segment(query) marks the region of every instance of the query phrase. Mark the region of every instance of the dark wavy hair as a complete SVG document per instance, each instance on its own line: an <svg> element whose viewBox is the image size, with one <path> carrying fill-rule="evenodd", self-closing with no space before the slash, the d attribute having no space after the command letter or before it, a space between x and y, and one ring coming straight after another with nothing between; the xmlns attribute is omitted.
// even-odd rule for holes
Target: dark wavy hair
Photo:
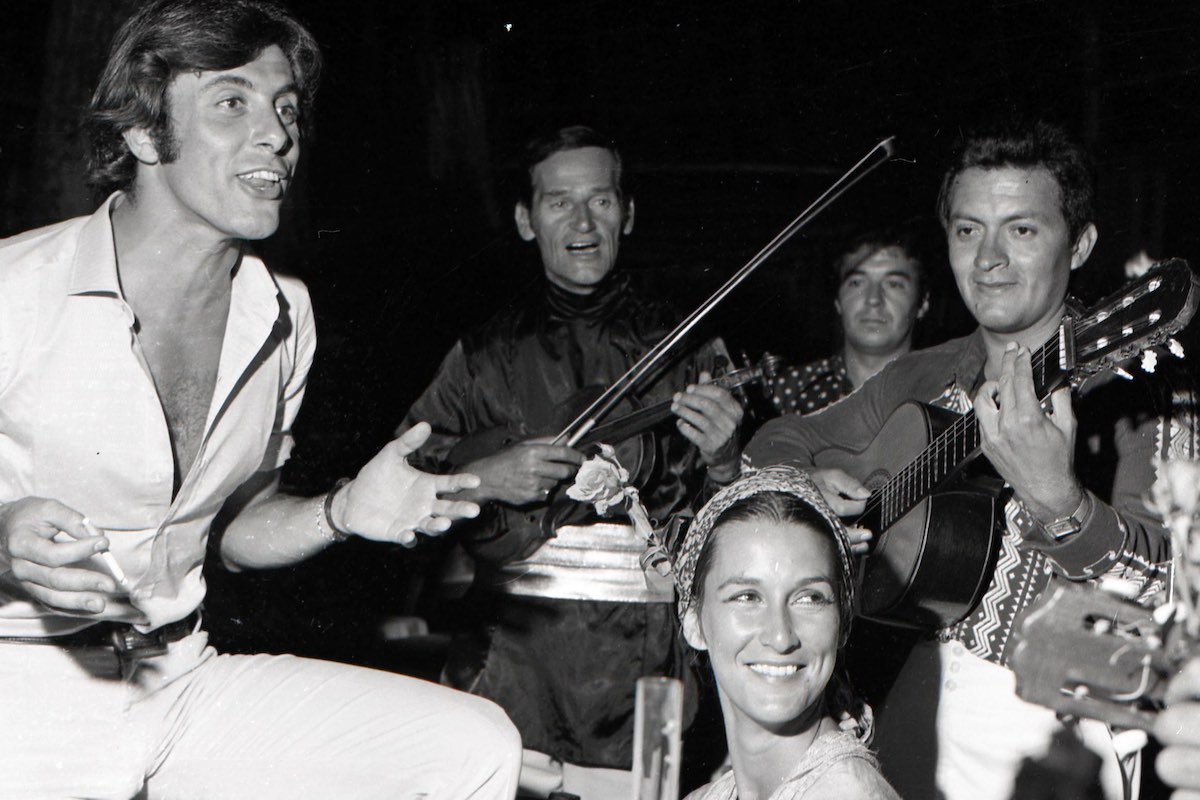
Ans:
<svg viewBox="0 0 1200 800"><path fill-rule="evenodd" d="M627 201L627 195L623 187L623 162L621 154L612 140L586 125L574 125L561 128L549 135L532 140L525 147L520 162L523 183L520 188L520 201L528 208L532 208L533 196L533 171L536 166L556 153L586 147L597 147L608 150L613 156L616 163L616 189L623 206Z"/></svg>
<svg viewBox="0 0 1200 800"><path fill-rule="evenodd" d="M937 214L944 227L949 223L949 197L955 178L969 168L993 169L1012 167L1024 169L1045 168L1055 180L1060 190L1061 207L1073 242L1093 219L1095 187L1093 165L1085 150L1058 125L1041 120L1031 122L1018 119L971 131L961 138L954 151L943 178L937 202Z"/></svg>
<svg viewBox="0 0 1200 800"><path fill-rule="evenodd" d="M834 295L838 292L848 273L876 253L889 248L898 248L913 264L916 277L918 302L929 294L926 273L927 252L916 221L901 225L890 225L861 232L850 239L835 262L832 275Z"/></svg>
<svg viewBox="0 0 1200 800"><path fill-rule="evenodd" d="M128 149L122 135L131 128L142 127L149 131L164 163L178 157L171 129L168 90L175 77L184 72L229 70L254 61L268 46L279 46L289 61L300 96L301 135L311 135L312 108L323 61L315 38L289 11L272 0L155 0L143 6L123 24L113 40L109 57L83 122L91 147L87 178L90 186L102 193L131 188L136 174L136 160Z"/></svg>

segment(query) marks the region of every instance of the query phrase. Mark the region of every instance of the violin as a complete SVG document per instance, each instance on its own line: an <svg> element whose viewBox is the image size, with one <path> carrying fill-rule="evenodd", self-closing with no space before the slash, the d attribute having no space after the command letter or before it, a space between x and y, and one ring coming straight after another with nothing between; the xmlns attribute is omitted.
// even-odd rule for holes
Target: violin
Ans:
<svg viewBox="0 0 1200 800"><path fill-rule="evenodd" d="M618 448L618 458L634 480L653 471L656 450L645 435L657 425L671 416L672 400L668 399L644 406L639 405L633 397L626 397L626 402L631 409L602 424L594 426L573 445L582 449L602 443ZM447 461L458 468L531 437L509 427L497 427L464 437L448 454ZM710 383L731 391L775 376L782 362L780 356L765 354L760 363L726 372L712 379ZM564 421L574 417L579 409L591 403L600 392L600 387L590 386L579 391L574 398L563 404L564 412L552 427L556 431Z"/></svg>
<svg viewBox="0 0 1200 800"><path fill-rule="evenodd" d="M629 412L610 421L595 425L577 441L576 446L583 446L600 443L613 444L650 428L671 416L672 400L665 400ZM727 372L713 379L710 383L731 391L747 385L776 377L783 360L780 356L768 353L763 356L759 364Z"/></svg>
<svg viewBox="0 0 1200 800"><path fill-rule="evenodd" d="M657 444L652 429L671 416L671 399L645 406L637 406L631 397L625 403L633 408L599 427L582 447L585 451L602 443L614 446L617 458L630 475L630 484L642 489L655 485L663 475L657 454L661 445ZM576 502L565 495L571 481L559 484L544 500L515 507L501 504L498 510L505 518L503 525L512 535L509 541L521 543L520 558L545 540L554 537L561 526L576 524L587 524L596 520L591 505ZM469 435L456 444L446 456L452 466L459 468L537 435L527 430L517 430L510 426L501 426ZM777 356L767 356L761 364L728 372L715 378L713 382L730 390L752 383L772 374L780 362ZM597 391L597 387L586 387L577 394L576 402L562 404L567 416Z"/></svg>

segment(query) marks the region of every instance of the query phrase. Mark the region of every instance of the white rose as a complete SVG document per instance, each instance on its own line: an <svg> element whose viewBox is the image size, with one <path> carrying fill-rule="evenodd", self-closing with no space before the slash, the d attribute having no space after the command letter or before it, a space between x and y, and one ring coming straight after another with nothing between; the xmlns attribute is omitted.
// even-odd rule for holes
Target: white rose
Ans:
<svg viewBox="0 0 1200 800"><path fill-rule="evenodd" d="M567 491L567 496L579 502L592 502L598 514L605 515L611 506L623 501L625 494L625 482L629 479L628 472L616 462L615 451L610 446L601 444L601 455L592 457L583 463L578 471L573 484Z"/></svg>

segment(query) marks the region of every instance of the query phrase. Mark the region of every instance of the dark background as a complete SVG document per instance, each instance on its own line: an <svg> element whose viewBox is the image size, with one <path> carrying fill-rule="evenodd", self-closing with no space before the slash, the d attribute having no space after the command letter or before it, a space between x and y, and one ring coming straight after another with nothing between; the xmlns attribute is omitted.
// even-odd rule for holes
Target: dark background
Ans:
<svg viewBox="0 0 1200 800"><path fill-rule="evenodd" d="M690 308L709 294L853 162L885 136L897 136L898 157L828 211L719 308L709 327L755 359L766 349L799 360L825 355L832 346L831 261L843 240L862 227L905 221L923 228L930 238L936 306L920 335L926 344L967 329L931 218L941 159L959 131L978 120L1024 112L1062 122L1093 149L1099 178L1099 246L1073 288L1089 300L1118 285L1124 260L1144 247L1152 256L1198 257L1200 11L1193 2L760 2L451 2L447 0L295 0L289 4L311 25L327 56L316 124L280 234L261 246L272 265L305 278L313 293L321 339L287 481L294 490L316 494L363 463L383 444L458 334L535 284L540 271L535 252L516 238L511 220L515 156L526 139L567 124L588 123L618 140L624 151L638 208L636 230L621 248L621 265L646 287ZM116 26L136 3L131 0L9 0L0 29L0 236L88 211L96 204L81 182L83 149L76 126ZM296 568L250 577L215 574L209 624L227 648L286 650L353 661L393 663L395 652L379 649L376 628L387 615L429 608L419 577L437 559L354 541Z"/></svg>

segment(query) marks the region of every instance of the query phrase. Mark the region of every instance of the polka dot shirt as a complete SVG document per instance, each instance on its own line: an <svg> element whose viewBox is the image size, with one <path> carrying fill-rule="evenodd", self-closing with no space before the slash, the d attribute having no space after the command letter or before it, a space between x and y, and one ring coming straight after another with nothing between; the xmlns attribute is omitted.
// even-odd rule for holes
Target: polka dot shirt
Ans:
<svg viewBox="0 0 1200 800"><path fill-rule="evenodd" d="M849 379L842 354L838 353L831 357L817 360L801 366L791 366L782 370L764 386L765 395L780 414L792 413L808 414L819 410L851 393L854 388Z"/></svg>

